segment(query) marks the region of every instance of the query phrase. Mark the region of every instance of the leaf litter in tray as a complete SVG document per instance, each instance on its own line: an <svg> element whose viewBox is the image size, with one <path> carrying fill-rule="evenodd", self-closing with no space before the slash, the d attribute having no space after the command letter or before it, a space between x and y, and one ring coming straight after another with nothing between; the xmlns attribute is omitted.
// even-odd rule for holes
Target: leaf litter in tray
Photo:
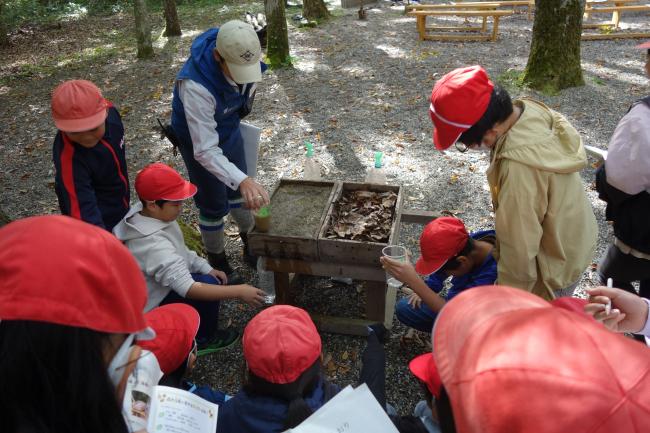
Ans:
<svg viewBox="0 0 650 433"><path fill-rule="evenodd" d="M391 191L383 192L361 191L345 191L339 200L335 202L328 229L325 236L332 239L336 238L372 242L387 242L389 238L397 199L397 194Z"/></svg>

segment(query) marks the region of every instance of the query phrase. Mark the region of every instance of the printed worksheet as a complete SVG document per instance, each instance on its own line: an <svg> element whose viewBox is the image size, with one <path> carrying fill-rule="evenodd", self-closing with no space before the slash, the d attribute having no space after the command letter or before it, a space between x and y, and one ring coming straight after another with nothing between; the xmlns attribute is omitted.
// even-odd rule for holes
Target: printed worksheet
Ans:
<svg viewBox="0 0 650 433"><path fill-rule="evenodd" d="M180 389L163 386L156 386L153 392L147 429L148 433L212 433L216 432L218 406L194 394Z"/></svg>

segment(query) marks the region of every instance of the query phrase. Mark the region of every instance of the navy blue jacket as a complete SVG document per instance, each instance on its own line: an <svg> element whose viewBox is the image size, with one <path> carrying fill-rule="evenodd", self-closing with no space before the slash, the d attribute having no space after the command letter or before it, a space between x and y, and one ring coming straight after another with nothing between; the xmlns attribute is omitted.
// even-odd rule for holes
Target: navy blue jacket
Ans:
<svg viewBox="0 0 650 433"><path fill-rule="evenodd" d="M242 90L238 90L225 77L214 57L218 28L213 28L198 36L191 45L191 55L177 75L177 80L189 79L200 84L210 92L215 99L217 108L214 114L214 119L217 124L217 131L219 135L219 146L228 158L230 153L242 149L243 142L239 128L240 120L249 112L255 95L250 93L254 83L244 84ZM174 86L171 123L175 133L184 145L191 145L191 138L183 105L178 93L178 87ZM262 72L268 69L266 65L260 61Z"/></svg>
<svg viewBox="0 0 650 433"><path fill-rule="evenodd" d="M118 111L111 106L108 113L105 134L95 147L86 148L72 141L60 131L56 135L53 146L53 161L56 169L55 188L62 214L70 216L104 228L110 231L122 219L129 209L130 192L125 155L124 136L124 128Z"/></svg>
<svg viewBox="0 0 650 433"><path fill-rule="evenodd" d="M288 408L288 401L270 397L252 396L242 390L219 407L217 427L217 433L264 433L283 432ZM323 381L321 380L310 396L304 400L314 412L326 403L326 394ZM338 386L328 383L330 398L340 390Z"/></svg>
<svg viewBox="0 0 650 433"><path fill-rule="evenodd" d="M492 254L488 254L486 259L479 268L462 276L451 278L451 287L447 293L446 300L450 300L460 292L469 288L485 285L493 285L497 278L497 263ZM444 281L449 277L446 273L439 271L430 275L426 278L425 283L438 294L444 287ZM484 240L489 242L491 239L495 239L496 234L494 230L484 230L470 233L470 237L475 240Z"/></svg>

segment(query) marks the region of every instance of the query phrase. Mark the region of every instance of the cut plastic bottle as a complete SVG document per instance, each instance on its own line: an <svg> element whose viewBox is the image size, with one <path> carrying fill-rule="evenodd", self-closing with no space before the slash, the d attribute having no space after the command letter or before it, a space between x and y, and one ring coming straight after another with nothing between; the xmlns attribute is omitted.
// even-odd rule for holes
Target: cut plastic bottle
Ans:
<svg viewBox="0 0 650 433"><path fill-rule="evenodd" d="M383 153L377 150L374 155L374 166L368 172L366 176L365 182L375 184L386 184L387 180L386 175L383 169L382 163Z"/></svg>
<svg viewBox="0 0 650 433"><path fill-rule="evenodd" d="M305 141L305 146L307 150L305 157L303 171L303 179L308 180L316 181L321 180L321 168L314 158L314 151L313 144L309 142Z"/></svg>
<svg viewBox="0 0 650 433"><path fill-rule="evenodd" d="M258 288L265 292L264 300L265 304L269 305L273 304L276 296L274 282L274 271L267 271L265 268L266 265L264 257L260 256L257 261Z"/></svg>

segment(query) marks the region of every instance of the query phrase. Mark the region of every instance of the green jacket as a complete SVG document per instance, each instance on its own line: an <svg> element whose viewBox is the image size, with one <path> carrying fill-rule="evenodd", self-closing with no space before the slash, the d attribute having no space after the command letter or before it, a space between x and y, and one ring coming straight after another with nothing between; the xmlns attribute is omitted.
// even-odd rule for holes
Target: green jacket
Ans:
<svg viewBox="0 0 650 433"><path fill-rule="evenodd" d="M587 159L580 135L564 117L541 103L529 98L513 102L524 109L518 121L498 140L492 152L491 164L487 172L496 218L497 247L495 253L498 260L498 284L520 288L551 300L555 291L569 286L579 280L583 272L592 261L598 232L593 210L586 196L579 172L587 166Z"/></svg>

